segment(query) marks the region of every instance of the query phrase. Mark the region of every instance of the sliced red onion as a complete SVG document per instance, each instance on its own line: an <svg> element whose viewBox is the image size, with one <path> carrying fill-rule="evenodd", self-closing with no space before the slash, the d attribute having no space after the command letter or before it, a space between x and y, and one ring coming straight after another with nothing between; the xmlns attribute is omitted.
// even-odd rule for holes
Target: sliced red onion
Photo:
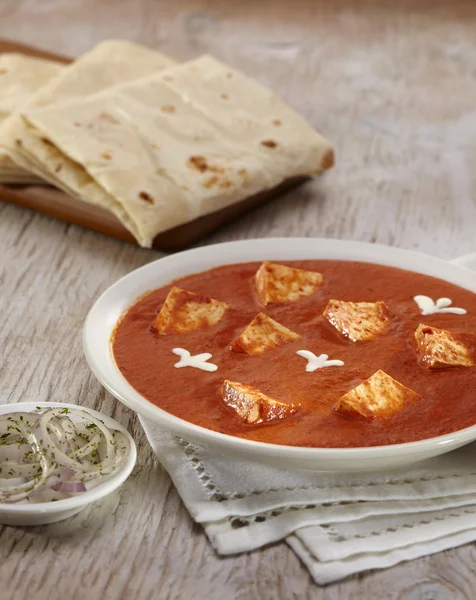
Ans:
<svg viewBox="0 0 476 600"><path fill-rule="evenodd" d="M67 468L62 468L57 474L51 475L48 478L45 482L46 486L51 487L49 488L55 489L58 485L71 478L76 473L72 470Z"/></svg>
<svg viewBox="0 0 476 600"><path fill-rule="evenodd" d="M72 493L77 493L86 491L86 487L83 482L77 481L65 481L59 483L53 487L54 490L63 492Z"/></svg>
<svg viewBox="0 0 476 600"><path fill-rule="evenodd" d="M118 431L109 429L101 420L80 409L42 408L30 413L9 413L0 416L0 501L9 503L25 501L38 502L57 500L86 491L90 486L88 482L92 485L102 477L115 471L126 459L130 451L128 438Z"/></svg>

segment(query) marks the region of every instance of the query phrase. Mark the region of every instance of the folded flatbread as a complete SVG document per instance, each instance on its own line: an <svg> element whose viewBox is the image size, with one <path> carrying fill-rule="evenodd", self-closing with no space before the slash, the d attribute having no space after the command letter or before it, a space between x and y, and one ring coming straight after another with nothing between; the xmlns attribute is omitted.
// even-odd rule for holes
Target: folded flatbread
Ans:
<svg viewBox="0 0 476 600"><path fill-rule="evenodd" d="M27 56L19 53L2 53L0 57L0 124L4 122L9 116L23 106L33 94L61 72L64 67L56 62L49 60ZM31 174L27 173L7 159L6 166L2 164L2 153L0 153L0 181L4 180L5 175L17 181L26 182L36 179Z"/></svg>
<svg viewBox="0 0 476 600"><path fill-rule="evenodd" d="M20 107L24 106L27 101L35 92L63 70L64 66L50 60L32 57L17 53L4 53L0 55L0 122L2 122Z"/></svg>
<svg viewBox="0 0 476 600"><path fill-rule="evenodd" d="M172 59L154 50L124 40L109 40L101 43L67 67L57 66L56 76L29 98L26 107L45 107L58 102L62 102L85 97L112 86L151 74L174 64ZM24 139L27 132L19 113L15 113L0 125L0 181L9 182L8 175L3 174L8 170L35 173L40 177L49 180L46 173L42 171L41 164L29 161L26 154L22 152L22 145L28 141Z"/></svg>
<svg viewBox="0 0 476 600"><path fill-rule="evenodd" d="M57 179L57 184L83 200L111 210L144 247L150 246L158 233L229 205L276 185L291 177L313 175L333 165L333 146L274 94L253 80L207 55L198 59L114 88L84 99L43 108L23 111L24 122L29 129L28 139L41 142L28 145L28 157Z"/></svg>

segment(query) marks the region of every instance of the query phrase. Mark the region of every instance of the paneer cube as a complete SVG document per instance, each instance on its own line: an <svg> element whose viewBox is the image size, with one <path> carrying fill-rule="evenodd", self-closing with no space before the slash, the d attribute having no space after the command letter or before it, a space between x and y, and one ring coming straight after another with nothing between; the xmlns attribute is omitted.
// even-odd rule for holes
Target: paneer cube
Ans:
<svg viewBox="0 0 476 600"><path fill-rule="evenodd" d="M268 350L274 349L285 344L300 338L301 336L282 325L265 314L259 313L247 327L240 336L231 343L230 350L235 352L253 355L260 354Z"/></svg>
<svg viewBox="0 0 476 600"><path fill-rule="evenodd" d="M231 381L225 380L221 389L221 395L225 404L234 410L245 423L252 424L266 423L271 421L283 419L293 414L299 409L299 405L293 404L287 404L270 398L258 390L250 386Z"/></svg>
<svg viewBox="0 0 476 600"><path fill-rule="evenodd" d="M348 302L336 300L330 300L325 309L323 315L342 335L355 342L370 340L385 332L390 318L390 312L386 304L380 301L375 303L365 302Z"/></svg>
<svg viewBox="0 0 476 600"><path fill-rule="evenodd" d="M462 334L456 334L449 331L426 325L420 324L415 333L415 337L420 358L427 368L432 369L438 369L452 367L467 367L476 365L470 351L461 338Z"/></svg>
<svg viewBox="0 0 476 600"><path fill-rule="evenodd" d="M210 327L217 324L222 318L224 314L229 307L226 303L201 295L190 292L177 287L173 287L167 296L161 309L154 322L153 328L163 335L172 334L180 334L187 333L202 328Z"/></svg>
<svg viewBox="0 0 476 600"><path fill-rule="evenodd" d="M310 296L323 284L323 276L319 273L268 262L263 262L255 276L255 285L260 300L265 306L271 303L280 304L297 301L302 297Z"/></svg>
<svg viewBox="0 0 476 600"><path fill-rule="evenodd" d="M375 418L382 418L389 417L403 408L404 404L420 399L421 395L403 385L381 370L379 370L369 378L340 398L335 410L344 415L357 417L369 421Z"/></svg>

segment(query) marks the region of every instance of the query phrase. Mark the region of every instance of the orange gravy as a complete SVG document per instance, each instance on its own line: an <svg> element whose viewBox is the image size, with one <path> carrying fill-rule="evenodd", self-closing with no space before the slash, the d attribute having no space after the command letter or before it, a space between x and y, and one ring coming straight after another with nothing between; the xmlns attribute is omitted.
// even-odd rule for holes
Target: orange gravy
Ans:
<svg viewBox="0 0 476 600"><path fill-rule="evenodd" d="M129 383L149 401L170 413L195 424L227 434L269 443L316 447L359 447L409 442L452 432L476 424L476 367L429 370L418 359L413 334L420 323L459 332L476 333L476 294L438 279L386 266L346 261L307 260L279 263L323 273L325 283L311 296L288 304L262 306L256 294L253 277L260 263L228 265L185 277L173 283L184 289L227 302L231 307L216 326L180 335L161 335L150 328L172 285L168 285L146 295L128 310L115 332L113 350L117 366ZM334 411L339 398L380 369L423 397L385 421L375 420L367 422L342 416ZM329 299L362 302L385 301L393 315L387 332L373 340L354 343L341 336L321 315ZM296 413L283 421L257 425L245 425L234 411L223 403L219 391L225 379L253 386L270 397L283 402L299 402L302 408ZM253 356L231 352L228 347L260 311L303 336L277 349ZM439 314L423 316L413 298L417 294L433 298L450 297L454 306L466 308L467 315ZM212 354L210 361L219 367L215 373L192 368L174 369L178 358L171 350L176 347L186 348L192 355L207 352ZM344 361L346 366L323 368L308 374L305 369L307 361L295 354L299 350L308 350Z"/></svg>

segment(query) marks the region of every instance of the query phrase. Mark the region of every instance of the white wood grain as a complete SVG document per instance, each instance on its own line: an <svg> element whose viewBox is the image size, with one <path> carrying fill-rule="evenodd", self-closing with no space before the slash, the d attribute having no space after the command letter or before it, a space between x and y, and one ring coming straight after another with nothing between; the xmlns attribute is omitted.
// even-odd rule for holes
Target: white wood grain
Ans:
<svg viewBox="0 0 476 600"><path fill-rule="evenodd" d="M152 0L4 0L0 5L1 35L74 56L108 36L135 39L183 59L208 51L272 86L337 144L337 168L308 186L273 202L216 233L203 243L260 236L297 235L371 240L450 257L476 250L476 77L476 5L461 0L402 2L282 0L243 0L238 3L203 0L172 2ZM0 397L10 402L32 399L77 402L109 413L129 428L139 443L138 467L119 495L63 524L31 529L0 528L0 598L7 600L39 599L224 599L254 600L301 599L346 600L392 599L473 600L476 583L474 544L318 589L290 550L283 543L246 555L220 559L211 549L200 527L193 524L168 478L153 457L133 414L114 401L90 375L81 350L81 325L95 297L118 277L160 256L0 203Z"/></svg>

